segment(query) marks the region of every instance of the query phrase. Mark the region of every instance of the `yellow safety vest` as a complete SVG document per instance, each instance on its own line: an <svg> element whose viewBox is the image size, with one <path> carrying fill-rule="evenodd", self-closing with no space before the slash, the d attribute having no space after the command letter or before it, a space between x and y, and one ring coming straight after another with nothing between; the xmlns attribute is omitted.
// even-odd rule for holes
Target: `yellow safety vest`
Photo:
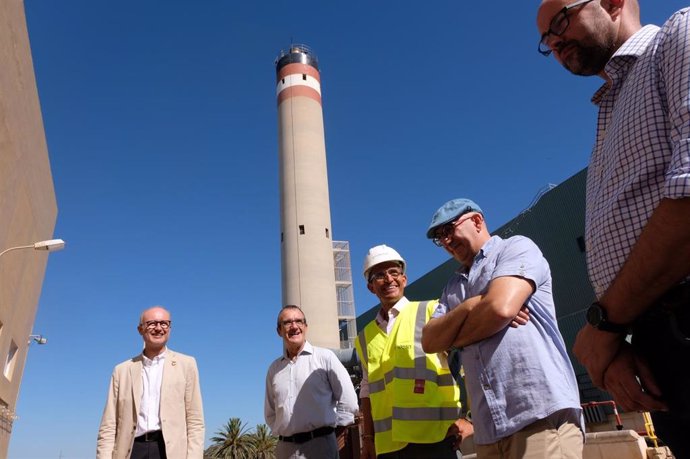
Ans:
<svg viewBox="0 0 690 459"><path fill-rule="evenodd" d="M450 425L461 416L461 406L458 387L446 365L441 362L437 354L427 354L422 350L421 341L422 329L437 306L437 301L409 302L398 315L389 336L379 327L375 320L371 321L359 335L355 344L364 371L367 371L372 415L375 434L376 455L400 450L410 443L435 443L444 439Z"/></svg>

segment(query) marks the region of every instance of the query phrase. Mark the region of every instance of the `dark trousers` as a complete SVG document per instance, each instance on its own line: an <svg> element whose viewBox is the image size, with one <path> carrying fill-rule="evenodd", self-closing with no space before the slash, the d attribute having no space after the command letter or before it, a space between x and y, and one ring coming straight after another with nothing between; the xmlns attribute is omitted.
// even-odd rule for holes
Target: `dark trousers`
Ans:
<svg viewBox="0 0 690 459"><path fill-rule="evenodd" d="M633 344L637 353L646 359L654 377L661 390L662 398L669 407L669 412L655 412L651 413L657 435L671 450L677 459L690 459L690 442L688 438L690 431L690 285L686 284L671 290L656 304L637 321L633 331Z"/></svg>
<svg viewBox="0 0 690 459"><path fill-rule="evenodd" d="M129 459L167 459L164 440L161 434L159 439L155 441L144 442L135 440L132 447L132 453Z"/></svg>
<svg viewBox="0 0 690 459"><path fill-rule="evenodd" d="M378 455L376 459L457 459L457 455L453 448L454 444L454 437L448 437L440 442L431 444L426 444L410 443L404 448L394 452Z"/></svg>

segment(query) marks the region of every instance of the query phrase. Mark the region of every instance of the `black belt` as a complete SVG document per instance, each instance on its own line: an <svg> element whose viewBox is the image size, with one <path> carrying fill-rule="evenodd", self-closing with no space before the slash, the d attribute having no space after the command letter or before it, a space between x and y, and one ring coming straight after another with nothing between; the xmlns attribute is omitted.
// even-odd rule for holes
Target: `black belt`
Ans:
<svg viewBox="0 0 690 459"><path fill-rule="evenodd" d="M291 436L279 436L279 440L287 442L298 443L304 443L315 438L323 436L328 435L334 432L334 428L330 426L318 428L309 432L298 433Z"/></svg>
<svg viewBox="0 0 690 459"><path fill-rule="evenodd" d="M153 442L158 441L162 439L162 432L161 430L157 430L155 431L150 431L138 437L135 437L134 441L137 442Z"/></svg>

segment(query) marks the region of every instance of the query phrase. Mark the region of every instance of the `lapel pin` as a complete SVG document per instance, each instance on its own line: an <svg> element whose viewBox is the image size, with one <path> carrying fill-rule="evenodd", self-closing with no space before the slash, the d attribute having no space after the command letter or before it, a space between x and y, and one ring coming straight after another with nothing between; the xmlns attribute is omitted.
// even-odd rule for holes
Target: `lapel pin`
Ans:
<svg viewBox="0 0 690 459"><path fill-rule="evenodd" d="M171 363L172 366L175 366L176 365L176 361L174 359Z"/></svg>

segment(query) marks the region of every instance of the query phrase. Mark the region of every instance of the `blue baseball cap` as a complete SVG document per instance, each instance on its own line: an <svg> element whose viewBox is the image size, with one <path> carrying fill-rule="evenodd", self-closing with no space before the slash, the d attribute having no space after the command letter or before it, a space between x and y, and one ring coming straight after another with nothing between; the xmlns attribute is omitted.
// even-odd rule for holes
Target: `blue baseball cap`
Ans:
<svg viewBox="0 0 690 459"><path fill-rule="evenodd" d="M426 234L427 238L433 239L436 228L454 220L458 217L469 212L476 212L483 213L480 207L471 200L463 198L458 198L447 202L436 211L433 216Z"/></svg>

